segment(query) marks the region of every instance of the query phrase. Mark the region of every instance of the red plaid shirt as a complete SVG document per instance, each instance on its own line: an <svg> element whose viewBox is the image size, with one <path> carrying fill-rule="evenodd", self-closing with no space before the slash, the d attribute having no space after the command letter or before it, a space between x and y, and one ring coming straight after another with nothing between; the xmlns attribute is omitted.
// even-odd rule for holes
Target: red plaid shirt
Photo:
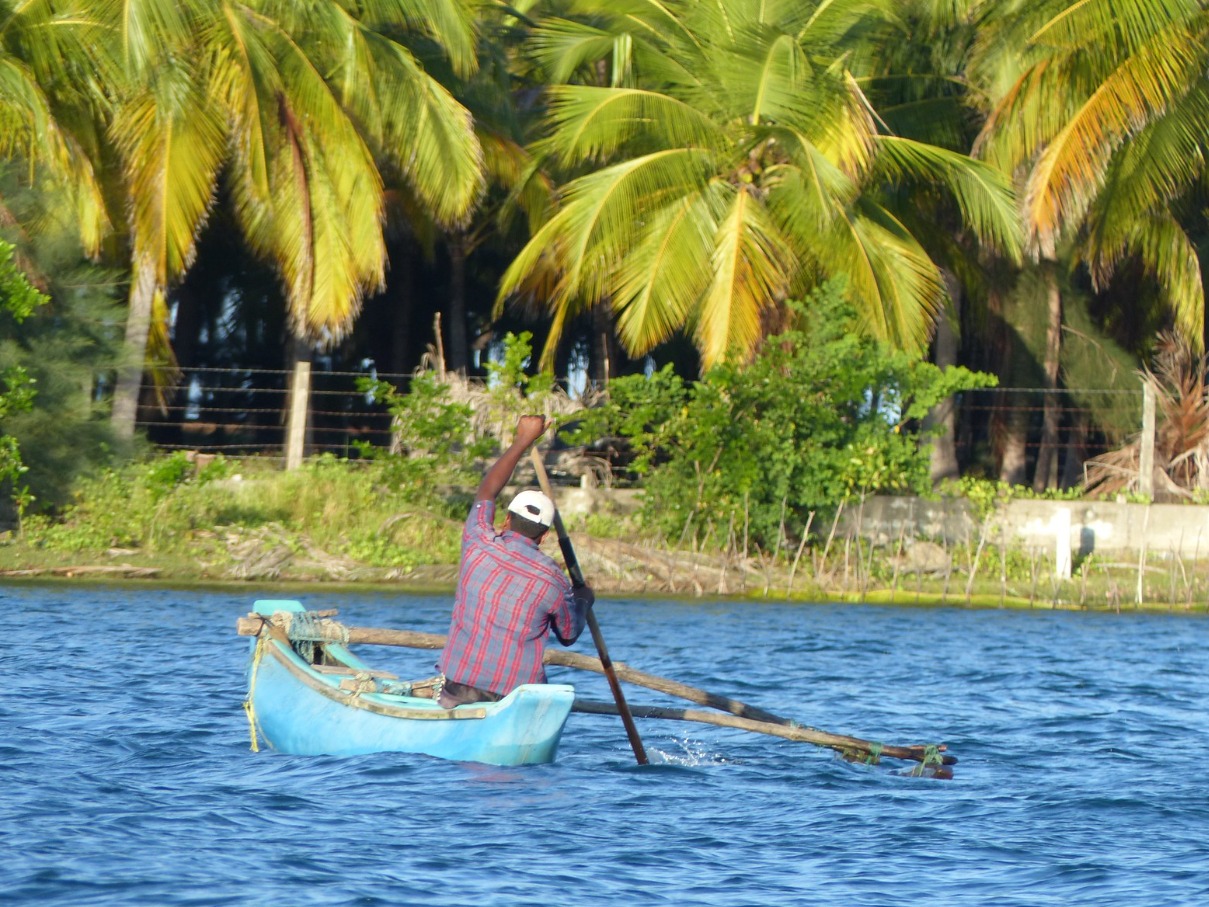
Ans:
<svg viewBox="0 0 1209 907"><path fill-rule="evenodd" d="M496 532L494 526L495 502L476 500L467 519L463 535L460 574L447 643L436 665L447 679L504 695L523 683L546 683L543 659L546 638L551 628L563 645L574 643L586 624L586 607L574 597L568 577L551 558L540 551L536 542L512 531Z"/></svg>

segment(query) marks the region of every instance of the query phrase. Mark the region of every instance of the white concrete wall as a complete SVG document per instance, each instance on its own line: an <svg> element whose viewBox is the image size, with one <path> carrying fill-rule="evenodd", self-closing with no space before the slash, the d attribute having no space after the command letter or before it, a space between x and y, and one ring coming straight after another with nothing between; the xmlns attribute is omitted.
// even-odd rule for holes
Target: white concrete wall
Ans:
<svg viewBox="0 0 1209 907"><path fill-rule="evenodd" d="M1062 535L1068 539L1072 551L1082 557L1094 551L1138 551L1144 545L1149 552L1173 551L1188 556L1209 555L1209 506L1166 504L1134 504L1105 501L1057 501L1026 499L1010 501L993 519L988 540L998 544L1001 525L1011 543L1056 551ZM867 500L861 519L861 533L883 543L899 538L900 533L907 537L936 538L953 543L976 542L982 526L968 503L956 501L930 501L914 498L877 497Z"/></svg>

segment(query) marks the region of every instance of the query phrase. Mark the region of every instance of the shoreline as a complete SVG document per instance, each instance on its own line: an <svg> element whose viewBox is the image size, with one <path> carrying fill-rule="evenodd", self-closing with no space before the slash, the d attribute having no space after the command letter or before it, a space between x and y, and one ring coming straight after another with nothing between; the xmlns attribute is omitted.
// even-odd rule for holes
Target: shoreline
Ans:
<svg viewBox="0 0 1209 907"><path fill-rule="evenodd" d="M1077 611L1092 613L1209 616L1209 602L1178 602L1156 601L1091 604L1060 598L1053 600L983 592L970 595L873 587L862 593L839 590L815 590L790 596L754 589L716 593L701 593L650 588L643 590L620 588L603 582L592 584L599 597L625 601L654 599L689 604L718 601L752 604L843 605L906 608L950 608L972 610L1006 610L1028 612ZM13 576L11 571L0 571L0 586L90 586L114 588L247 592L248 602L276 593L297 595L388 594L453 597L455 584L418 580L342 580L287 577L269 580L187 576L161 572L154 576L127 576L84 572L76 575L48 570L40 572L32 570Z"/></svg>

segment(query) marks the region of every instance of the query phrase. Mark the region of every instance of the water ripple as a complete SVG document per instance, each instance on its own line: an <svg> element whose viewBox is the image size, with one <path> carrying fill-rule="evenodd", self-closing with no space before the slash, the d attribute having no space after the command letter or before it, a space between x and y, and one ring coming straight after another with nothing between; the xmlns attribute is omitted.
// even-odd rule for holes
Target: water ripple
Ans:
<svg viewBox="0 0 1209 907"><path fill-rule="evenodd" d="M22 905L468 905L800 905L827 903L876 907L915 901L1022 907L1117 904L1194 905L1209 901L1209 799L1202 784L1209 680L1204 664L1209 622L1197 617L648 601L600 602L597 612L614 656L638 667L761 705L827 730L891 742L947 742L960 761L949 783L904 776L896 765L852 765L827 750L725 728L651 720L638 721L652 765L637 767L618 719L574 714L555 765L501 769L392 753L335 760L251 752L242 703L247 642L234 636L233 623L254 596L157 590L21 586L0 593L17 626L9 632L10 681L0 715L0 903ZM310 597L312 607L339 607L350 623L444 631L448 604L442 598ZM377 666L411 677L429 673L432 654L377 650L366 653ZM609 699L604 679L568 673L585 697ZM660 695L634 689L631 701L668 704Z"/></svg>

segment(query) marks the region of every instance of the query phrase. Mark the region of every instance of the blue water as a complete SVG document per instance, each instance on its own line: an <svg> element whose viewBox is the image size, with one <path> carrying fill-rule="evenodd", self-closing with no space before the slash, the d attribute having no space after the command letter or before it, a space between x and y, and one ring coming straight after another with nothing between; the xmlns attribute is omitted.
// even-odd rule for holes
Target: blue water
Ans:
<svg viewBox="0 0 1209 907"><path fill-rule="evenodd" d="M247 641L234 635L234 622L258 593L62 587L0 588L6 626L5 691L0 700L0 904L75 905L865 905L1197 905L1209 903L1209 788L1206 784L1209 621L1198 617L746 603L601 600L596 612L614 659L778 711L825 730L894 742L945 742L960 759L951 782L905 777L891 759L876 767L852 765L809 745L705 725L639 720L653 765L636 767L618 719L573 714L553 766L497 768L395 754L339 759L252 753L242 702ZM346 623L444 632L448 602L441 598L312 594L301 599L313 608L339 607ZM411 677L429 676L433 653L361 647L373 665ZM602 678L563 670L585 696L608 699ZM628 687L631 703L661 702L659 695Z"/></svg>

